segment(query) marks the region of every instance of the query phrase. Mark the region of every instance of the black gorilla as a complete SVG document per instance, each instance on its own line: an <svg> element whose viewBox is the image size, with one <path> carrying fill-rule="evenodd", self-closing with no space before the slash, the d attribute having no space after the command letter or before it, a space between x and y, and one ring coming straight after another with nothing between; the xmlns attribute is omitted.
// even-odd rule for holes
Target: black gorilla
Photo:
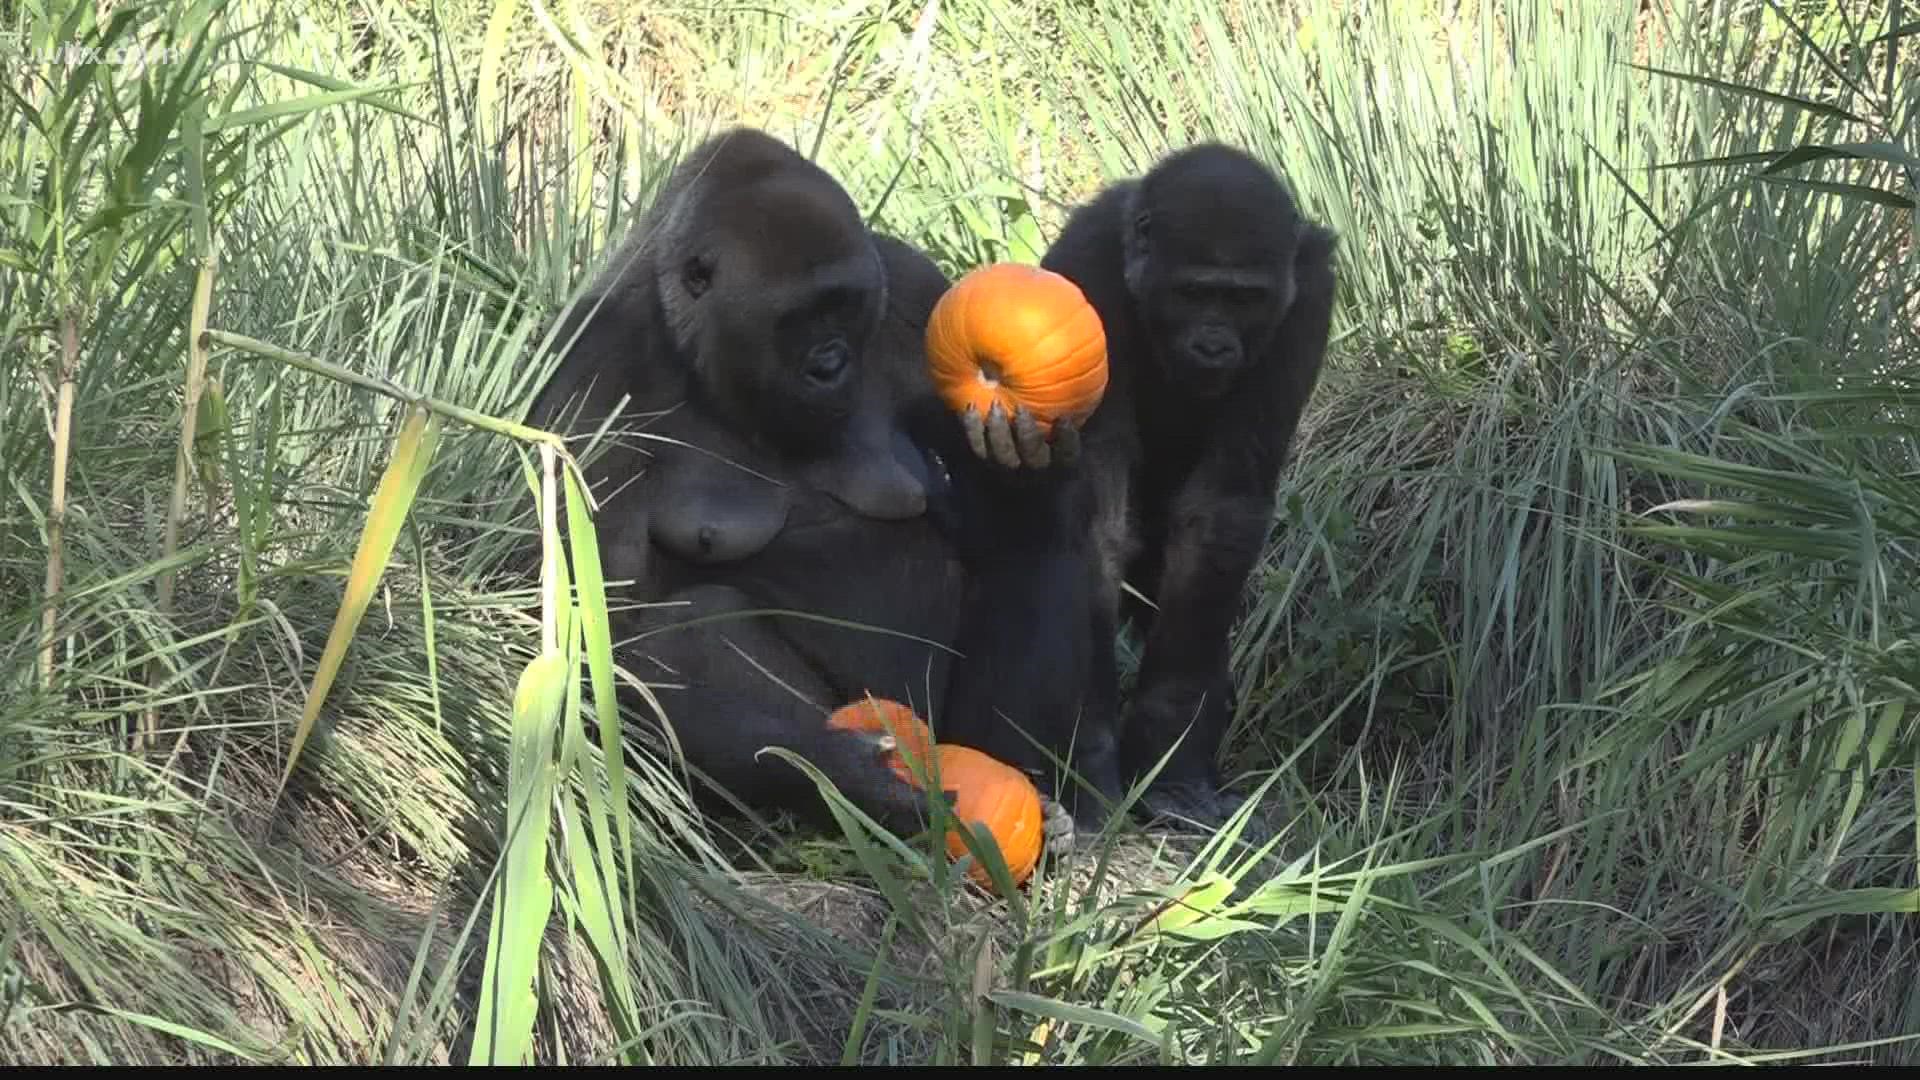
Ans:
<svg viewBox="0 0 1920 1080"><path fill-rule="evenodd" d="M924 823L925 797L887 769L875 740L825 729L826 712L868 693L909 703L948 741L949 686L978 686L984 677L951 655L967 649L968 554L1014 515L1059 486L1050 473L1009 479L965 457L962 425L934 395L923 356L925 324L949 281L930 260L904 243L869 232L848 195L831 176L774 138L748 128L713 136L677 165L653 206L556 331L564 358L532 405L529 422L561 431L594 432L625 397L614 431L641 420L646 434L625 437L591 459L586 471L603 503L598 515L609 579L633 579L638 609L615 612L616 645L653 691L688 763L707 779L755 806L788 808L818 821L822 804L805 774L759 750L783 746L810 760L854 803L891 830L912 831ZM998 699L991 688L966 700ZM1050 832L1064 825L1050 807Z"/></svg>
<svg viewBox="0 0 1920 1080"><path fill-rule="evenodd" d="M652 207L556 331L565 357L530 408L530 423L590 433L627 397L616 427L641 427L592 459L586 474L600 495L605 568L610 579L632 579L639 608L615 614L623 656L642 658L635 674L649 683L689 764L720 786L757 805L817 811L812 782L785 762L757 754L765 746L785 747L810 759L853 801L889 828L912 828L923 820L924 798L889 771L871 740L824 730L825 712L868 691L925 707L945 687L962 581L959 563L925 511L933 471L904 428L918 368L921 329L945 277L904 245L870 234L850 198L830 175L757 130L735 129L706 140L678 164ZM581 406L571 424L554 422L576 400ZM800 615L747 615L768 608Z"/></svg>
<svg viewBox="0 0 1920 1080"><path fill-rule="evenodd" d="M1169 155L1142 178L1117 183L1074 212L1041 264L1078 284L1104 321L1110 366L1107 396L1080 433L1080 470L1093 491L1095 567L1090 698L1110 702L1124 576L1158 608L1132 603L1126 610L1148 629L1137 687L1119 722L1120 771L1130 782L1173 754L1142 799L1142 810L1217 825L1229 811L1213 759L1231 716L1229 633L1271 521L1278 477L1300 416L1316 385L1329 338L1336 239L1334 232L1303 217L1274 174L1242 151L1209 142ZM1010 465L1004 420L975 455Z"/></svg>

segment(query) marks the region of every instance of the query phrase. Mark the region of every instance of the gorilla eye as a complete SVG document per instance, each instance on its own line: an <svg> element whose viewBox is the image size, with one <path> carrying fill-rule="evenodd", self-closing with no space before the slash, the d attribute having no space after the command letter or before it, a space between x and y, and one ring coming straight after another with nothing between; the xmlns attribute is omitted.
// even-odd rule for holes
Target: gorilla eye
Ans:
<svg viewBox="0 0 1920 1080"><path fill-rule="evenodd" d="M1144 240L1148 237L1150 224L1150 213L1142 211L1134 219L1133 226L1136 237Z"/></svg>
<svg viewBox="0 0 1920 1080"><path fill-rule="evenodd" d="M710 287L713 270L710 260L701 256L695 256L687 260L683 267L682 274L684 286L692 297L699 298Z"/></svg>

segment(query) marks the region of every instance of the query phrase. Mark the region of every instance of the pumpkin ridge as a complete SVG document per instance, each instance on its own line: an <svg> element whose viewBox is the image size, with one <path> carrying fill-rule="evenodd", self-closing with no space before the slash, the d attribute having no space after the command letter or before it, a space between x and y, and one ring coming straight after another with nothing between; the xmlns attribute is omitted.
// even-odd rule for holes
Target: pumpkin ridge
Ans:
<svg viewBox="0 0 1920 1080"><path fill-rule="evenodd" d="M1046 347L1051 340L1061 336L1063 331L1073 328L1065 322L1054 328L1044 336L1024 345L1022 350L1029 355L1050 356L1052 359L1031 360L1021 366L1020 373L1027 380L1049 381L1048 376L1065 368L1069 369L1080 366L1074 363L1077 357L1078 348L1059 356L1059 350Z"/></svg>
<svg viewBox="0 0 1920 1080"><path fill-rule="evenodd" d="M1057 411L1062 415L1089 415L1096 410L1106 387L1105 380L1101 379L1098 372L1078 374L1055 380L1042 389L1028 391L1022 396L1033 406Z"/></svg>
<svg viewBox="0 0 1920 1080"><path fill-rule="evenodd" d="M1071 314L1063 316L1043 332L1021 334L1018 340L1007 340L1010 330L1020 325L1018 320L1011 317L996 319L992 311L980 312L978 302L981 298L981 291L975 291L970 297L974 302L971 313L981 325L977 326L980 348L976 351L991 352L1003 358L1008 353L1021 356L1041 351L1046 341L1057 333L1061 326L1073 317ZM1029 295L1045 290L1048 294L1054 290L1046 289L1046 279L1028 274L1028 282L1018 287ZM1052 296L1043 294L1042 301L1030 306L1049 308L1055 307Z"/></svg>
<svg viewBox="0 0 1920 1080"><path fill-rule="evenodd" d="M1091 367L1098 371L1103 370L1103 365L1089 364L1088 355L1096 349L1096 342L1088 341L1049 361L1038 361L1025 369L1024 374L1031 378L1049 382L1056 382L1062 379L1094 374L1096 372L1085 370ZM1099 351L1104 353L1103 342ZM1036 343L1035 352L1041 351Z"/></svg>

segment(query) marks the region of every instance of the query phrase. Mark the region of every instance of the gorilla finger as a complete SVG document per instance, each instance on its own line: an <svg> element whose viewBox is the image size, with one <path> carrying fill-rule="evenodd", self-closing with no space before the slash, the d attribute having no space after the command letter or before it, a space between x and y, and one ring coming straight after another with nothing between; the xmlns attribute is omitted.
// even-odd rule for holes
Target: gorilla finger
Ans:
<svg viewBox="0 0 1920 1080"><path fill-rule="evenodd" d="M1013 423L1013 432L1018 453L1023 464L1029 468L1042 469L1047 468L1051 461L1051 449L1040 429L1038 421L1029 410L1022 406L1015 409Z"/></svg>
<svg viewBox="0 0 1920 1080"><path fill-rule="evenodd" d="M986 436L993 460L1006 468L1019 468L1020 461L1006 413L997 401L990 410L986 424Z"/></svg>
<svg viewBox="0 0 1920 1080"><path fill-rule="evenodd" d="M984 423L980 414L974 406L969 405L963 414L962 420L970 450L977 458L988 459L988 452Z"/></svg>
<svg viewBox="0 0 1920 1080"><path fill-rule="evenodd" d="M1055 421L1053 428L1052 447L1056 462L1063 467L1073 465L1078 459L1081 449L1081 438L1078 426L1063 419Z"/></svg>
<svg viewBox="0 0 1920 1080"><path fill-rule="evenodd" d="M1046 847L1056 857L1064 856L1073 850L1077 839L1075 821L1064 805L1054 800L1043 797L1041 801L1043 810L1043 836Z"/></svg>

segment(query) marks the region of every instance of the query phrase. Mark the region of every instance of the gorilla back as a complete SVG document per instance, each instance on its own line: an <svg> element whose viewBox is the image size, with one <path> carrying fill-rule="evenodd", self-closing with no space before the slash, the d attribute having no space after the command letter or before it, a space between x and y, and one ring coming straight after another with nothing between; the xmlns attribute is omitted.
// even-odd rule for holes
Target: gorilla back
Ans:
<svg viewBox="0 0 1920 1080"><path fill-rule="evenodd" d="M530 422L589 433L620 408L614 430L644 425L643 439L624 438L593 457L585 468L602 501L603 554L609 579L631 579L637 607L615 611L617 645L658 699L688 764L730 792L815 817L823 808L810 780L783 760L757 756L763 746L783 746L811 760L854 802L889 828L908 830L922 822L925 796L896 778L871 739L824 729L826 712L868 691L926 707L943 697L961 585L959 565L924 510L941 476L906 433L906 402L925 393L920 332L946 281L935 266L905 245L869 233L847 193L827 173L763 133L738 128L705 141L678 165L653 206L557 329L563 359L530 410Z"/></svg>

